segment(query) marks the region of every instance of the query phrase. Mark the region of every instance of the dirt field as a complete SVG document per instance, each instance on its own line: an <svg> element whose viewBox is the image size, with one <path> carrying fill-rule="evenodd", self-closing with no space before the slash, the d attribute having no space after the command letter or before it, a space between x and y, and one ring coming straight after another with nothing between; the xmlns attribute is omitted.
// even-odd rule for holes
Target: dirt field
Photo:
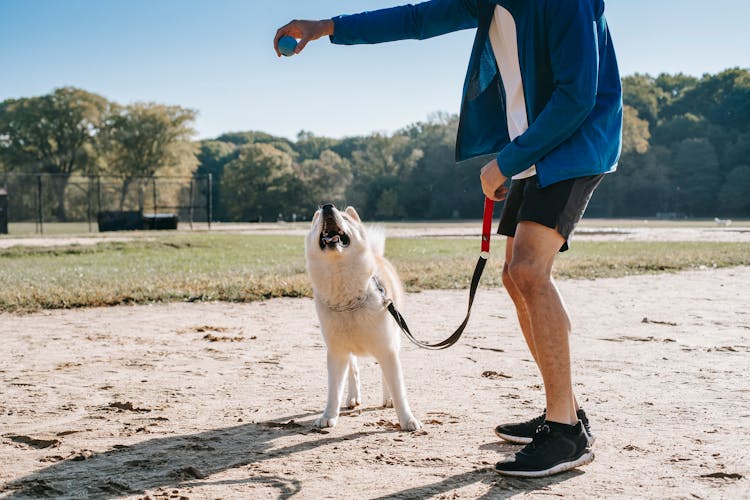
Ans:
<svg viewBox="0 0 750 500"><path fill-rule="evenodd" d="M531 480L504 479L489 470L494 462L519 448L497 441L491 430L499 422L536 416L544 404L540 380L513 319L510 301L502 290L480 290L470 326L460 344L446 351L428 353L405 342L401 352L412 410L425 424L424 432L400 433L394 409L381 409L378 367L371 359L362 363L364 407L348 414L332 430L316 431L311 423L323 408L326 388L325 353L311 299L282 299L250 304L198 303L44 312L27 315L0 315L3 356L0 360L0 497L5 498L429 498L507 498L516 496L586 498L750 498L750 385L747 374L750 363L750 267L590 281L560 281L574 320L573 347L576 389L597 433L596 460L584 468L547 479ZM409 295L404 312L417 336L433 340L446 335L462 318L467 291L433 291Z"/></svg>

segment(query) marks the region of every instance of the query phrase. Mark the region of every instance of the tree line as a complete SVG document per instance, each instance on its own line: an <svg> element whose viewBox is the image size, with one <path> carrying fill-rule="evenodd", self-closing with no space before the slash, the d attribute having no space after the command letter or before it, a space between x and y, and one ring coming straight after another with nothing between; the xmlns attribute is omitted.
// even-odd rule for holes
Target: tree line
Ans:
<svg viewBox="0 0 750 500"><path fill-rule="evenodd" d="M330 138L303 131L293 140L257 131L227 133L210 140L193 141L195 110L144 102L123 106L81 89L61 88L45 96L6 100L0 104L0 171L57 173L64 178L75 173L115 175L122 179L124 194L128 183L159 175L213 175L214 219L236 221L306 219L323 202L354 205L368 220L473 218L481 216L481 194L477 173L485 161L479 159L456 166L453 158L458 117L440 112L391 134L375 133L365 136ZM636 74L624 78L624 119L623 150L617 173L606 177L592 200L588 215L604 217L683 217L750 217L750 71L737 68L706 76Z"/></svg>

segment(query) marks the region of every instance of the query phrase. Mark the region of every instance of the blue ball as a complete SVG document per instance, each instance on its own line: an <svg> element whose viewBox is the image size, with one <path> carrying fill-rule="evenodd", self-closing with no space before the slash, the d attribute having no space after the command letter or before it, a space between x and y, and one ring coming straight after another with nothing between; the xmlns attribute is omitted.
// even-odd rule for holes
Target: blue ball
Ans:
<svg viewBox="0 0 750 500"><path fill-rule="evenodd" d="M288 57L294 55L294 50L297 45L297 40L290 36L282 36L278 41L278 48L281 54Z"/></svg>

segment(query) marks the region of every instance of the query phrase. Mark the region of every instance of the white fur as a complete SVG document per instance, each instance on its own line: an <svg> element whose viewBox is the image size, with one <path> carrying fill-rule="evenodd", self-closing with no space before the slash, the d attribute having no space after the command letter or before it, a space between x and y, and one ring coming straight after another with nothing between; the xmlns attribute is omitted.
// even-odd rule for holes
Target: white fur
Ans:
<svg viewBox="0 0 750 500"><path fill-rule="evenodd" d="M345 401L347 407L354 407L362 403L356 356L371 355L379 362L383 378L383 406L395 408L402 430L415 430L421 428L421 424L412 414L407 399L398 352L400 347L400 330L384 305L382 296L371 279L375 275L397 307L402 300L403 290L393 267L383 256L386 235L382 228L365 228L355 210L350 206L343 212L333 209L337 224L351 239L347 247L320 249L319 240L323 224L322 209L316 212L305 244L307 267L313 286L316 308L327 348L328 398L324 413L314 422L317 427L328 427L336 425L339 416L345 381L348 371L348 392Z"/></svg>

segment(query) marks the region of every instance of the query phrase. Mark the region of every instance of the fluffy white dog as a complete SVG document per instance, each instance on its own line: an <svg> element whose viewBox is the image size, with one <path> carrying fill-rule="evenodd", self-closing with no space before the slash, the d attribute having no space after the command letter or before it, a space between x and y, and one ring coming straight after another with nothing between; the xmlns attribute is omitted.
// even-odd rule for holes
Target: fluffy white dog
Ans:
<svg viewBox="0 0 750 500"><path fill-rule="evenodd" d="M315 213L305 245L307 269L312 282L316 307L324 339L327 346L328 390L327 404L322 416L315 421L317 427L333 427L338 421L345 381L348 371L348 393L345 404L352 409L361 403L359 375L356 356L371 355L377 360L382 370L383 392L383 406L395 406L401 429L411 431L421 428L421 424L412 414L407 399L398 352L400 347L400 331L387 309L387 300L392 300L398 309L402 300L403 290L395 269L384 257L385 237L383 230L365 227L355 209L348 206L343 213L328 203Z"/></svg>

